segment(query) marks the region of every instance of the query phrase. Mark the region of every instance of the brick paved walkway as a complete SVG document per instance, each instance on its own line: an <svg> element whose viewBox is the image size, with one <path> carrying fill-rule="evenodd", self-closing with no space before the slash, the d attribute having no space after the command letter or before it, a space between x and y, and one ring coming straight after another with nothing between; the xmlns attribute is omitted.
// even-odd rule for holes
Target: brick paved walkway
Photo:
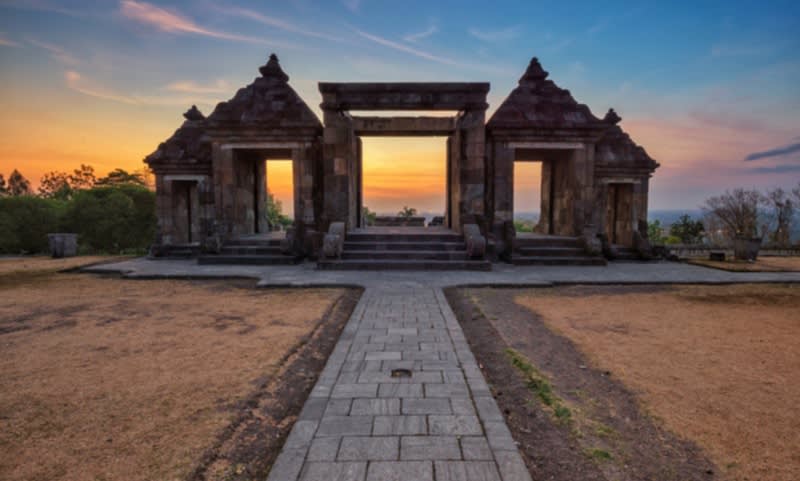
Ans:
<svg viewBox="0 0 800 481"><path fill-rule="evenodd" d="M440 288L368 288L353 313L270 473L269 481L374 481L514 481L531 479L508 429L459 326ZM409 378L392 376L393 369L409 369L413 375Z"/></svg>

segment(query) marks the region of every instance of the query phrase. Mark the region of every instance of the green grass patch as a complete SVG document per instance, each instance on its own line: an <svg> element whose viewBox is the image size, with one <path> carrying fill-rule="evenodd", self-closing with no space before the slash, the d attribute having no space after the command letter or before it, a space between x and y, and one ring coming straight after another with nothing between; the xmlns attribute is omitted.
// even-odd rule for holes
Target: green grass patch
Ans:
<svg viewBox="0 0 800 481"><path fill-rule="evenodd" d="M553 390L551 383L548 380L536 367L532 365L528 359L512 348L507 348L505 352L514 367L520 371L525 376L527 388L536 395L542 404L550 408L555 418L561 422L569 423L572 419L572 414L570 410Z"/></svg>
<svg viewBox="0 0 800 481"><path fill-rule="evenodd" d="M602 461L609 461L613 459L612 455L607 451L603 449L597 448L586 449L586 455L595 460Z"/></svg>

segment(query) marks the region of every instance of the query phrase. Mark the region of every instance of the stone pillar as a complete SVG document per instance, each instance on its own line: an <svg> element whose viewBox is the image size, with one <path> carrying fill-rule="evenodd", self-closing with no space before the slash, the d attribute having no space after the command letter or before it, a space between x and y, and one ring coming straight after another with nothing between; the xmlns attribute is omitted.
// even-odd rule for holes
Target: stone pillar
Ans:
<svg viewBox="0 0 800 481"><path fill-rule="evenodd" d="M515 207L513 202L514 196L514 170L515 150L506 146L504 142L492 142L488 144L487 152L491 155L491 175L489 181L492 187L490 194L492 198L492 217L493 231L498 225L501 230L504 222L513 221Z"/></svg>
<svg viewBox="0 0 800 481"><path fill-rule="evenodd" d="M164 175L156 174L155 178L156 190L156 200L157 230L155 244L160 246L165 245L171 245L173 237L173 224L171 207L172 199L172 182L165 180Z"/></svg>
<svg viewBox="0 0 800 481"><path fill-rule="evenodd" d="M294 214L296 223L304 223L307 228L314 229L317 221L314 202L316 150L312 143L305 143L301 148L293 149L292 153L294 201Z"/></svg>
<svg viewBox="0 0 800 481"><path fill-rule="evenodd" d="M460 131L456 129L451 136L448 137L447 160L447 208L445 225L453 229L458 229L461 218L459 208L459 202L461 194L460 170L461 164L461 140L462 136Z"/></svg>
<svg viewBox="0 0 800 481"><path fill-rule="evenodd" d="M328 224L332 222L345 222L347 229L353 229L357 224L358 214L355 210L357 201L355 197L356 191L355 185L357 181L355 168L357 163L356 141L351 119L341 112L329 110L324 110L323 153L323 190L324 194L323 205L323 223ZM322 228L327 230L327 225L323 225Z"/></svg>
<svg viewBox="0 0 800 481"><path fill-rule="evenodd" d="M234 161L234 152L230 149L222 149L219 143L214 143L212 147L212 164L214 185L212 190L214 197L215 215L217 226L215 234L222 236L224 240L234 233L235 198L236 192Z"/></svg>
<svg viewBox="0 0 800 481"><path fill-rule="evenodd" d="M458 221L454 223L453 228L461 231L463 223L474 223L480 219L485 219L486 215L484 192L485 192L486 160L485 139L485 110L468 110L458 117L457 125L461 138L459 170L458 174L459 184Z"/></svg>

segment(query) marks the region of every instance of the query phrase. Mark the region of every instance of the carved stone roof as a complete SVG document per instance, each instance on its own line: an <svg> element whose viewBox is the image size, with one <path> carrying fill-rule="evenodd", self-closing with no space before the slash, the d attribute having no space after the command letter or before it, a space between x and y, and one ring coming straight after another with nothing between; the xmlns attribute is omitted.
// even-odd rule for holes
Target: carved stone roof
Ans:
<svg viewBox="0 0 800 481"><path fill-rule="evenodd" d="M181 127L168 139L159 145L155 151L145 158L146 163L156 170L161 166L172 164L211 164L211 146L204 138L206 127L206 119L194 104L188 111L183 114L185 120Z"/></svg>
<svg viewBox="0 0 800 481"><path fill-rule="evenodd" d="M499 107L487 124L487 129L594 129L603 127L601 121L593 115L587 105L577 103L568 90L560 88L552 81L547 79L548 72L543 69L538 60L534 57L516 87Z"/></svg>
<svg viewBox="0 0 800 481"><path fill-rule="evenodd" d="M595 160L596 166L600 169L635 169L646 170L652 172L660 165L649 156L644 148L635 143L627 133L617 124L622 120L613 109L609 109L603 120L609 127L601 139L596 143Z"/></svg>
<svg viewBox="0 0 800 481"><path fill-rule="evenodd" d="M219 103L208 119L209 129L234 129L238 127L293 129L322 129L322 125L317 117L295 91L288 84L289 76L281 69L277 56L273 53L266 64L259 68L261 75L250 84L239 90L233 98L226 102Z"/></svg>

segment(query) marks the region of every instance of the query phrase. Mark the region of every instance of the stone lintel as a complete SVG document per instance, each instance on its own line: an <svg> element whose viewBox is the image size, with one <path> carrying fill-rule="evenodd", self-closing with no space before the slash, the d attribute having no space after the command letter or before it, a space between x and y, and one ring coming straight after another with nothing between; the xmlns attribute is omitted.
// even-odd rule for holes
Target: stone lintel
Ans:
<svg viewBox="0 0 800 481"><path fill-rule="evenodd" d="M541 149L564 150L581 150L585 148L584 144L579 142L529 142L517 141L515 142L506 142L505 147L513 149Z"/></svg>
<svg viewBox="0 0 800 481"><path fill-rule="evenodd" d="M201 175L179 174L168 174L163 176L165 181L194 181L199 183L207 181L210 177L207 175Z"/></svg>
<svg viewBox="0 0 800 481"><path fill-rule="evenodd" d="M322 110L346 110L484 110L489 107L486 101L486 95L490 87L488 83L337 83L320 82L319 88L323 96Z"/></svg>
<svg viewBox="0 0 800 481"><path fill-rule="evenodd" d="M353 125L356 135L379 136L423 136L427 135L436 136L449 135L455 128L455 120L451 117L432 117L428 116L412 117L376 117L358 116L353 118Z"/></svg>
<svg viewBox="0 0 800 481"><path fill-rule="evenodd" d="M223 150L252 149L292 149L305 148L310 146L310 143L306 142L244 142L240 143L224 143L219 146Z"/></svg>

